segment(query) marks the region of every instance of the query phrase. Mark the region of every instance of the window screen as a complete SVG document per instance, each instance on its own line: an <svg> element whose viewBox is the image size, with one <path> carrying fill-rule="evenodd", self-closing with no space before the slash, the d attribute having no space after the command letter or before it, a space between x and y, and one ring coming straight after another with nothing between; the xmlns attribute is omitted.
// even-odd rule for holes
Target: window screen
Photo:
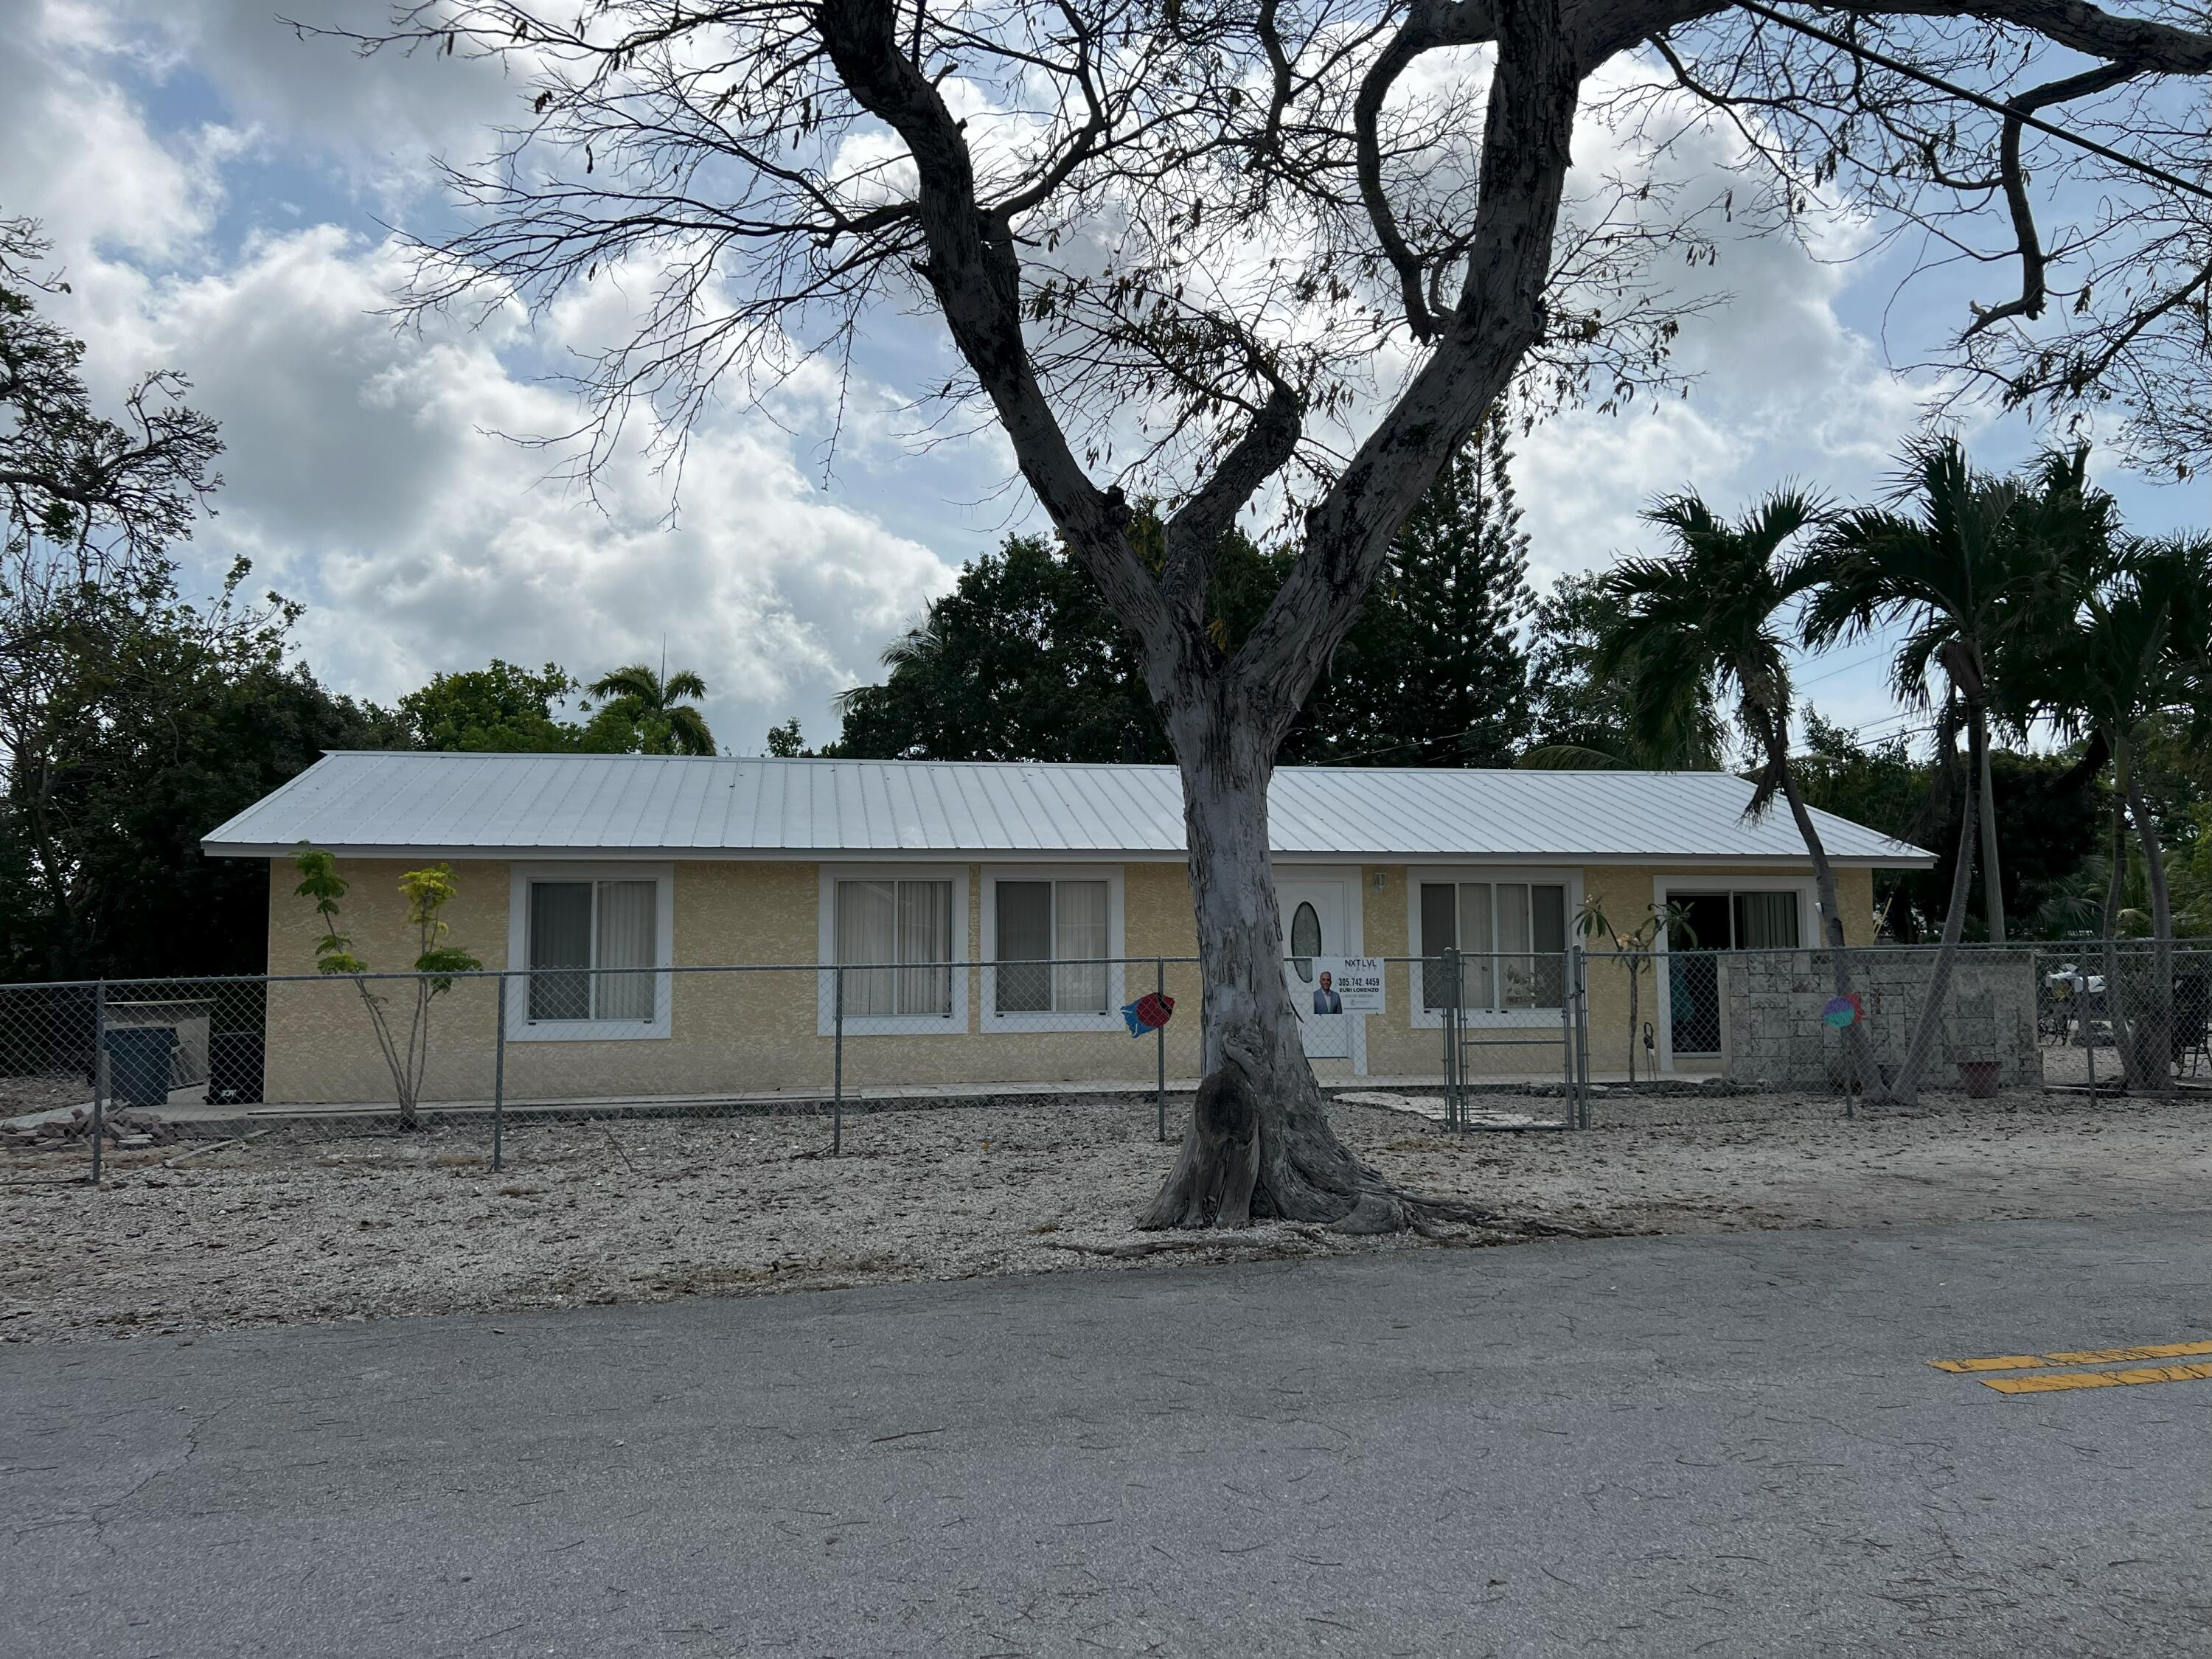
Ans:
<svg viewBox="0 0 2212 1659"><path fill-rule="evenodd" d="M1451 993L1440 951L1455 945L1460 951L1463 1006L1470 1011L1559 1007L1564 993L1567 890L1563 884L1468 883L1422 883L1419 896L1421 949L1427 958L1423 978L1423 1006L1430 1012L1449 1006Z"/></svg>
<svg viewBox="0 0 2212 1659"><path fill-rule="evenodd" d="M652 880L532 881L527 905L528 1018L532 1022L596 1019L649 1023L656 1017L658 884Z"/></svg>
<svg viewBox="0 0 2212 1659"><path fill-rule="evenodd" d="M1108 1006L1109 884L1104 880L1001 881L995 886L994 1006L1000 1014L1051 1012L1104 1014Z"/></svg>
<svg viewBox="0 0 2212 1659"><path fill-rule="evenodd" d="M1050 969L1042 965L1053 956L1053 884L1040 882L1000 882L995 892L996 933L996 1006L1000 1013L1049 1011L1053 1004L1053 988Z"/></svg>
<svg viewBox="0 0 2212 1659"><path fill-rule="evenodd" d="M1423 883L1419 890L1420 937L1425 957L1422 977L1424 1009L1432 1012L1451 1006L1452 998L1446 966L1440 953L1456 945L1458 937L1456 921L1457 889L1452 884Z"/></svg>
<svg viewBox="0 0 2212 1659"><path fill-rule="evenodd" d="M839 881L836 885L835 931L836 962L855 967L842 975L845 1013L862 1017L950 1017L951 994L951 884L949 880L871 879Z"/></svg>
<svg viewBox="0 0 2212 1659"><path fill-rule="evenodd" d="M529 991L528 1016L531 1020L575 1020L589 1018L592 887L590 882L533 882L529 886L528 939Z"/></svg>

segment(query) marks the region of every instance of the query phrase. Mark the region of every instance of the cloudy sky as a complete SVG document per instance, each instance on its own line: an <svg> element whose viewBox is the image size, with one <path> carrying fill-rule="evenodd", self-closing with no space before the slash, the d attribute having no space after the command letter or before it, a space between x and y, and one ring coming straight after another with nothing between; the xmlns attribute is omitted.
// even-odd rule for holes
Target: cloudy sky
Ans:
<svg viewBox="0 0 2212 1659"><path fill-rule="evenodd" d="M666 479L635 455L617 461L595 501L552 477L548 457L489 434L564 430L577 410L544 377L567 351L605 336L624 297L607 285L541 326L401 332L385 314L401 269L384 226L441 223L430 159L479 155L485 122L507 117L518 94L489 65L355 58L331 43L298 40L266 0L7 0L0 67L0 213L41 217L74 289L56 309L91 343L91 374L107 398L148 367L179 368L224 430L224 491L191 554L201 574L245 551L263 580L310 605L300 645L326 683L380 700L493 656L589 672L640 657L701 670L724 746L757 753L767 726L797 714L812 739L834 734L836 693L876 673L876 654L973 556L1035 516L990 434L921 450L903 439L894 377L857 388L833 471L824 477L820 430L785 411L720 407L697 432L672 517ZM1895 264L1821 258L1771 240L1723 249L1727 307L1690 324L1680 360L1700 376L1687 401L1561 418L1520 445L1515 471L1539 577L1599 566L1639 543L1634 513L1655 491L1690 486L1730 505L1791 477L1843 495L1874 489L1929 389L1890 373L1954 323L1965 296L1936 285L1897 300ZM1824 711L1876 732L1896 724L1872 647L1806 665L1801 684ZM2134 524L2150 530L2205 518L2203 494L2112 474ZM1985 461L2009 465L2033 442L2016 424L1984 422L1969 434ZM898 337L921 324L889 318L875 362L926 363L942 343ZM383 7L323 0L299 15L374 23Z"/></svg>

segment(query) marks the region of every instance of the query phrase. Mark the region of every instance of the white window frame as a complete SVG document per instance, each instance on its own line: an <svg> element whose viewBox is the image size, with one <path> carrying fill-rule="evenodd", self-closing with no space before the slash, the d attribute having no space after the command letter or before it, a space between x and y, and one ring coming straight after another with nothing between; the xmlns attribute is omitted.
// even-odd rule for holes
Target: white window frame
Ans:
<svg viewBox="0 0 2212 1659"><path fill-rule="evenodd" d="M1654 878L1654 902L1662 908L1676 894L1698 894L1790 891L1799 895L1799 951L1825 950L1824 919L1820 913L1816 878L1784 875L1769 877L1753 873L1718 872L1706 877L1686 872ZM1656 1054L1661 1072L1672 1074L1675 1058L1672 1046L1671 976L1666 957L1670 946L1669 930L1662 929L1656 940L1654 969L1656 986ZM1725 1056L1729 1038L1724 1006L1722 1011L1721 1053Z"/></svg>
<svg viewBox="0 0 2212 1659"><path fill-rule="evenodd" d="M836 964L836 883L845 880L950 880L952 932L950 1011L947 1015L873 1016L847 1014L842 1024L845 1036L969 1034L969 924L968 866L963 863L823 863L818 866L818 961L817 1036L832 1036L837 1030L836 975L831 970Z"/></svg>
<svg viewBox="0 0 2212 1659"><path fill-rule="evenodd" d="M630 862L564 863L522 861L511 866L507 960L512 971L506 980L506 1039L508 1042L668 1039L672 1032L672 987L674 866L668 863ZM654 1018L651 1021L585 1019L532 1022L529 1017L529 885L535 881L647 880L655 882L655 939Z"/></svg>
<svg viewBox="0 0 2212 1659"><path fill-rule="evenodd" d="M1126 952L1124 915L1125 873L1121 865L1074 865L1035 866L999 865L982 867L979 959L982 962L980 1025L981 1031L1054 1033L1127 1030L1120 1010L1126 999L1122 961ZM1045 1011L1001 1015L996 1000L996 889L1000 881L1103 881L1107 884L1108 958L1106 1009L1100 1014Z"/></svg>
<svg viewBox="0 0 2212 1659"><path fill-rule="evenodd" d="M1407 938L1410 943L1409 986L1411 1021L1414 1029L1440 1029L1443 1012L1425 1007L1422 973L1428 953L1421 933L1420 893L1424 883L1563 885L1565 943L1570 954L1577 941L1574 927L1583 895L1583 872L1576 866L1496 866L1471 865L1409 868L1407 873ZM1461 1020L1464 1025L1507 1029L1556 1028L1562 1020L1562 1009L1556 1005L1499 1011L1463 1011Z"/></svg>

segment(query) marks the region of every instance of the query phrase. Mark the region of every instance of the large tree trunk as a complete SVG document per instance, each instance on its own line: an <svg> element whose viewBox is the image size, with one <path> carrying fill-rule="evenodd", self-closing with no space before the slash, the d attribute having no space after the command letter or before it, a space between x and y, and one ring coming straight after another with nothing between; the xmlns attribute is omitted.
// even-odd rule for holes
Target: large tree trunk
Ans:
<svg viewBox="0 0 2212 1659"><path fill-rule="evenodd" d="M1215 551L1259 489L1296 459L1308 410L1302 392L1267 368L1265 401L1162 527L1163 562L1141 556L1122 489L1094 482L1052 406L1025 337L1017 213L985 206L961 120L902 41L896 9L878 0L824 0L814 13L829 58L859 104L900 135L916 168L915 214L929 256L915 262L1041 504L1143 653L1146 686L1163 713L1182 773L1204 994L1204 1041L1210 1079L1233 1067L1249 1087L1256 1155L1250 1213L1317 1220L1358 1231L1418 1224L1425 1215L1471 1211L1404 1198L1352 1158L1330 1132L1283 981L1282 942L1267 857L1266 787L1282 736L1351 625L1401 526L1459 446L1478 428L1547 326L1546 296L1589 40L1565 21L1558 0L1524 0L1499 11L1480 161L1483 198L1462 254L1455 296L1404 280L1409 331L1433 348L1304 518L1304 545L1276 593L1231 658L1213 641L1206 599ZM1187 1135L1175 1172L1146 1218L1153 1226L1207 1224L1236 1214L1241 1176L1224 1162L1246 1158L1240 1092L1224 1082L1207 1093L1219 1106ZM1363 82L1357 120L1375 118L1396 76L1423 52L1448 43L1443 11L1407 15ZM1388 246L1402 247L1379 188L1364 196Z"/></svg>
<svg viewBox="0 0 2212 1659"><path fill-rule="evenodd" d="M1975 727L1974 738L1979 750L1977 782L1980 800L1980 830L1982 872L1984 891L1984 909L1989 940L1995 945L2003 945L2007 937L1999 851L1999 826L1995 807L1992 770L1986 711L1978 702L1969 713Z"/></svg>
<svg viewBox="0 0 2212 1659"><path fill-rule="evenodd" d="M1942 1018L1968 907L1979 796L1978 789L1970 787L1961 792L1962 819L1956 849L1954 876L1939 948L1923 1002L1916 1018L1906 1054L1890 1085L1891 1097L1900 1103L1912 1104L1917 1102L1920 1073Z"/></svg>
<svg viewBox="0 0 2212 1659"><path fill-rule="evenodd" d="M1474 1219L1482 1213L1463 1205L1403 1194L1356 1158L1335 1135L1310 1063L1285 976L1283 938L1268 845L1267 789L1273 763L1257 725L1209 704L1179 710L1170 719L1182 775L1191 890L1200 950L1202 1066L1208 1077L1170 1175L1139 1224L1146 1228L1231 1226L1271 1218L1322 1223L1348 1232L1381 1232L1445 1218Z"/></svg>

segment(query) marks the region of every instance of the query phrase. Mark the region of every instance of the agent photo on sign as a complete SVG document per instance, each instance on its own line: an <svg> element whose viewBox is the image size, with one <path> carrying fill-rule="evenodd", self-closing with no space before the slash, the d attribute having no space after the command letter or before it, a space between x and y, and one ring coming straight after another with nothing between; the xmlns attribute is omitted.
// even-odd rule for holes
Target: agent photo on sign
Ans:
<svg viewBox="0 0 2212 1659"><path fill-rule="evenodd" d="M1316 1014L1337 1014L1343 1012L1340 994L1334 988L1333 975L1325 969L1320 973L1317 985L1313 995L1313 1012Z"/></svg>

